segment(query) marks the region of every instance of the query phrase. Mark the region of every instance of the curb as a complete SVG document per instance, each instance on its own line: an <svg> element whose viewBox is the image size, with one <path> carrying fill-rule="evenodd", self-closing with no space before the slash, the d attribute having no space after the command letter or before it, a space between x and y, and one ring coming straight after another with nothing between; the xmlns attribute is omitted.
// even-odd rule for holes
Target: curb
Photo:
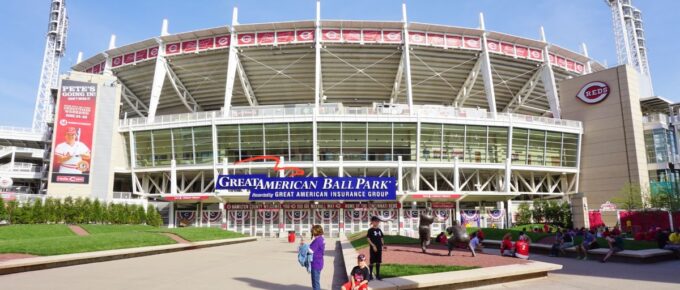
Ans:
<svg viewBox="0 0 680 290"><path fill-rule="evenodd" d="M416 289L457 289L490 285L543 277L547 276L548 272L562 269L562 265L535 261L531 261L530 263L522 265L509 265L458 271L453 276L450 272L446 272L390 278L379 281L374 280L369 283L369 289L377 290ZM347 238L343 236L340 240L342 249L343 259L346 261L352 261L358 254ZM350 272L352 267L345 263L346 273Z"/></svg>
<svg viewBox="0 0 680 290"><path fill-rule="evenodd" d="M196 242L188 244L176 244L157 246L134 248L81 253L61 255L37 257L13 260L0 263L0 275L4 275L16 273L48 269L78 265L139 257L190 250L256 241L257 237L246 237L244 238L239 238Z"/></svg>

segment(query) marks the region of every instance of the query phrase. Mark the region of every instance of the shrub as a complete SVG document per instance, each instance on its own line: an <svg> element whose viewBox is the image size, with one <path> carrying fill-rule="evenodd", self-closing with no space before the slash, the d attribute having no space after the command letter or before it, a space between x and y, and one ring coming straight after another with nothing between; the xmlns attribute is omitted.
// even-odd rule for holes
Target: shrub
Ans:
<svg viewBox="0 0 680 290"><path fill-rule="evenodd" d="M74 201L72 197L69 196L64 199L62 205L63 218L64 222L68 224L72 224L76 223L78 218L78 214L77 209L75 209Z"/></svg>
<svg viewBox="0 0 680 290"><path fill-rule="evenodd" d="M153 205L149 204L147 207L146 215L147 217L147 224L151 226L158 227L159 227L163 224L162 218L160 214L157 209Z"/></svg>
<svg viewBox="0 0 680 290"><path fill-rule="evenodd" d="M545 217L545 212L546 202L542 200L538 199L535 199L533 203L533 209L531 212L535 222L538 223L544 222L543 221Z"/></svg>
<svg viewBox="0 0 680 290"><path fill-rule="evenodd" d="M95 199L92 204L91 211L91 222L96 223L103 223L104 221L103 215L104 209L103 211L102 205L98 199Z"/></svg>
<svg viewBox="0 0 680 290"><path fill-rule="evenodd" d="M516 219L517 224L523 225L524 224L529 224L531 223L532 215L530 207L528 203L521 203L518 207L518 209Z"/></svg>
<svg viewBox="0 0 680 290"><path fill-rule="evenodd" d="M0 196L0 221L7 220L7 213L6 206L4 201Z"/></svg>
<svg viewBox="0 0 680 290"><path fill-rule="evenodd" d="M10 223L14 223L15 217L15 212L18 207L18 202L14 200L7 202L6 211L7 219Z"/></svg>
<svg viewBox="0 0 680 290"><path fill-rule="evenodd" d="M85 198L82 202L81 206L82 218L80 222L83 223L92 223L93 219L92 204L89 198Z"/></svg>
<svg viewBox="0 0 680 290"><path fill-rule="evenodd" d="M43 199L39 198L34 201L32 208L32 216L31 223L34 223L41 224L46 222L46 215L42 200ZM23 205L26 207L29 205Z"/></svg>

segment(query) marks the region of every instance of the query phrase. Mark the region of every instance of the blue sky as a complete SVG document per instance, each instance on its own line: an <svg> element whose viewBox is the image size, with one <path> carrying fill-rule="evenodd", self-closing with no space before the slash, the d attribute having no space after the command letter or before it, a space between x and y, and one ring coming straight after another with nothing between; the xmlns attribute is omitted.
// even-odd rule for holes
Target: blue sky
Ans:
<svg viewBox="0 0 680 290"><path fill-rule="evenodd" d="M86 58L106 49L111 34L116 34L118 46L157 36L160 32L162 18L168 18L170 34L230 24L232 7L239 6L239 23L253 23L312 19L316 16L314 0L246 0L239 1L215 0L186 1L170 0L117 0L113 1L67 0L70 23L66 56L62 61L62 72L75 63L78 51L82 51ZM532 38L538 38L541 24L545 27L548 41L575 51L580 51L580 43L585 42L588 46L591 57L610 66L617 64L609 9L602 0L478 0L474 1L454 0L411 0L407 2L409 21L469 27L478 27L478 12L484 12L487 29ZM49 6L49 0L5 0L0 11L0 56L0 98L4 109L0 115L0 125L30 126L43 54ZM677 90L680 79L680 40L675 29L680 28L680 0L633 0L635 5L643 11L650 64L656 94L680 102L680 94ZM323 0L322 5L322 19L382 20L399 21L401 17L401 0Z"/></svg>

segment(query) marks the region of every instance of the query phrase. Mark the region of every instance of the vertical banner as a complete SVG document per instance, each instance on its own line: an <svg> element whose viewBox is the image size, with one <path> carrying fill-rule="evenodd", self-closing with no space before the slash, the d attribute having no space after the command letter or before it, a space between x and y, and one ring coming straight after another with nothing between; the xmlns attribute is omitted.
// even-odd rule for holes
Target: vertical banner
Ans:
<svg viewBox="0 0 680 290"><path fill-rule="evenodd" d="M89 184L91 153L95 115L97 91L97 85L93 83L63 80L61 85L54 138L53 142L54 146L52 161L52 172L51 181L55 183Z"/></svg>

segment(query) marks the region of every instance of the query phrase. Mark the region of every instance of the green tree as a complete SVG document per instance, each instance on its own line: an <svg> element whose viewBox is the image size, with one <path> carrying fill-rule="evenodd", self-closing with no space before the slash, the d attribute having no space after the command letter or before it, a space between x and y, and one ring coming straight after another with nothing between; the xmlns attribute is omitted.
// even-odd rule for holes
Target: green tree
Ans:
<svg viewBox="0 0 680 290"><path fill-rule="evenodd" d="M147 207L146 216L147 214L147 224L151 226L158 227L159 227L163 224L162 218L160 214L156 208L151 204L150 203Z"/></svg>
<svg viewBox="0 0 680 290"><path fill-rule="evenodd" d="M45 209L43 205L42 198L38 198L34 200L32 208L32 223L41 224L46 223L46 216Z"/></svg>
<svg viewBox="0 0 680 290"><path fill-rule="evenodd" d="M81 222L84 223L88 224L92 222L93 218L93 214L92 203L89 198L85 198L82 203L82 209L83 217Z"/></svg>
<svg viewBox="0 0 680 290"><path fill-rule="evenodd" d="M90 220L94 223L102 223L104 219L103 218L103 212L102 205L99 200L100 199L95 199L92 203L92 220Z"/></svg>
<svg viewBox="0 0 680 290"><path fill-rule="evenodd" d="M54 211L55 223L63 223L65 218L65 208L61 199L55 199L54 202Z"/></svg>
<svg viewBox="0 0 680 290"><path fill-rule="evenodd" d="M139 225L140 224L146 224L147 222L147 215L143 206L144 205L136 205L136 213Z"/></svg>
<svg viewBox="0 0 680 290"><path fill-rule="evenodd" d="M645 195L645 191L643 189L639 184L627 182L621 189L616 197L612 198L611 202L616 204L619 208L627 210L642 209L644 205L643 200L643 196Z"/></svg>
<svg viewBox="0 0 680 290"><path fill-rule="evenodd" d="M17 205L13 212L12 224L29 224L32 222L31 217L32 215L31 208L30 204L17 204Z"/></svg>
<svg viewBox="0 0 680 290"><path fill-rule="evenodd" d="M539 223L543 222L546 216L545 213L546 202L540 199L535 199L533 203L533 206L532 215L534 219L534 222Z"/></svg>
<svg viewBox="0 0 680 290"><path fill-rule="evenodd" d="M14 224L16 219L15 214L16 209L19 207L18 203L16 200L12 200L8 202L6 208L6 212L8 221L12 224Z"/></svg>
<svg viewBox="0 0 680 290"><path fill-rule="evenodd" d="M7 211L5 203L3 199L3 198L0 197L0 221L6 220L8 219L7 215Z"/></svg>
<svg viewBox="0 0 680 290"><path fill-rule="evenodd" d="M78 210L75 206L74 201L72 197L68 196L63 201L62 205L64 218L63 219L65 224L72 224L77 223L78 217L79 215Z"/></svg>
<svg viewBox="0 0 680 290"><path fill-rule="evenodd" d="M649 203L652 208L663 209L673 211L678 211L680 208L680 195L670 192L665 188L660 188L657 192L650 195Z"/></svg>
<svg viewBox="0 0 680 290"><path fill-rule="evenodd" d="M559 222L558 223L562 226L566 228L572 228L573 226L571 207L571 206L568 202L564 201L563 201L560 206Z"/></svg>
<svg viewBox="0 0 680 290"><path fill-rule="evenodd" d="M522 225L529 224L531 223L532 215L531 209L529 204L527 203L521 203L518 207L516 219L518 225Z"/></svg>
<svg viewBox="0 0 680 290"><path fill-rule="evenodd" d="M43 207L45 219L46 224L47 223L54 223L56 218L55 217L54 201L51 197L47 197L45 200Z"/></svg>

